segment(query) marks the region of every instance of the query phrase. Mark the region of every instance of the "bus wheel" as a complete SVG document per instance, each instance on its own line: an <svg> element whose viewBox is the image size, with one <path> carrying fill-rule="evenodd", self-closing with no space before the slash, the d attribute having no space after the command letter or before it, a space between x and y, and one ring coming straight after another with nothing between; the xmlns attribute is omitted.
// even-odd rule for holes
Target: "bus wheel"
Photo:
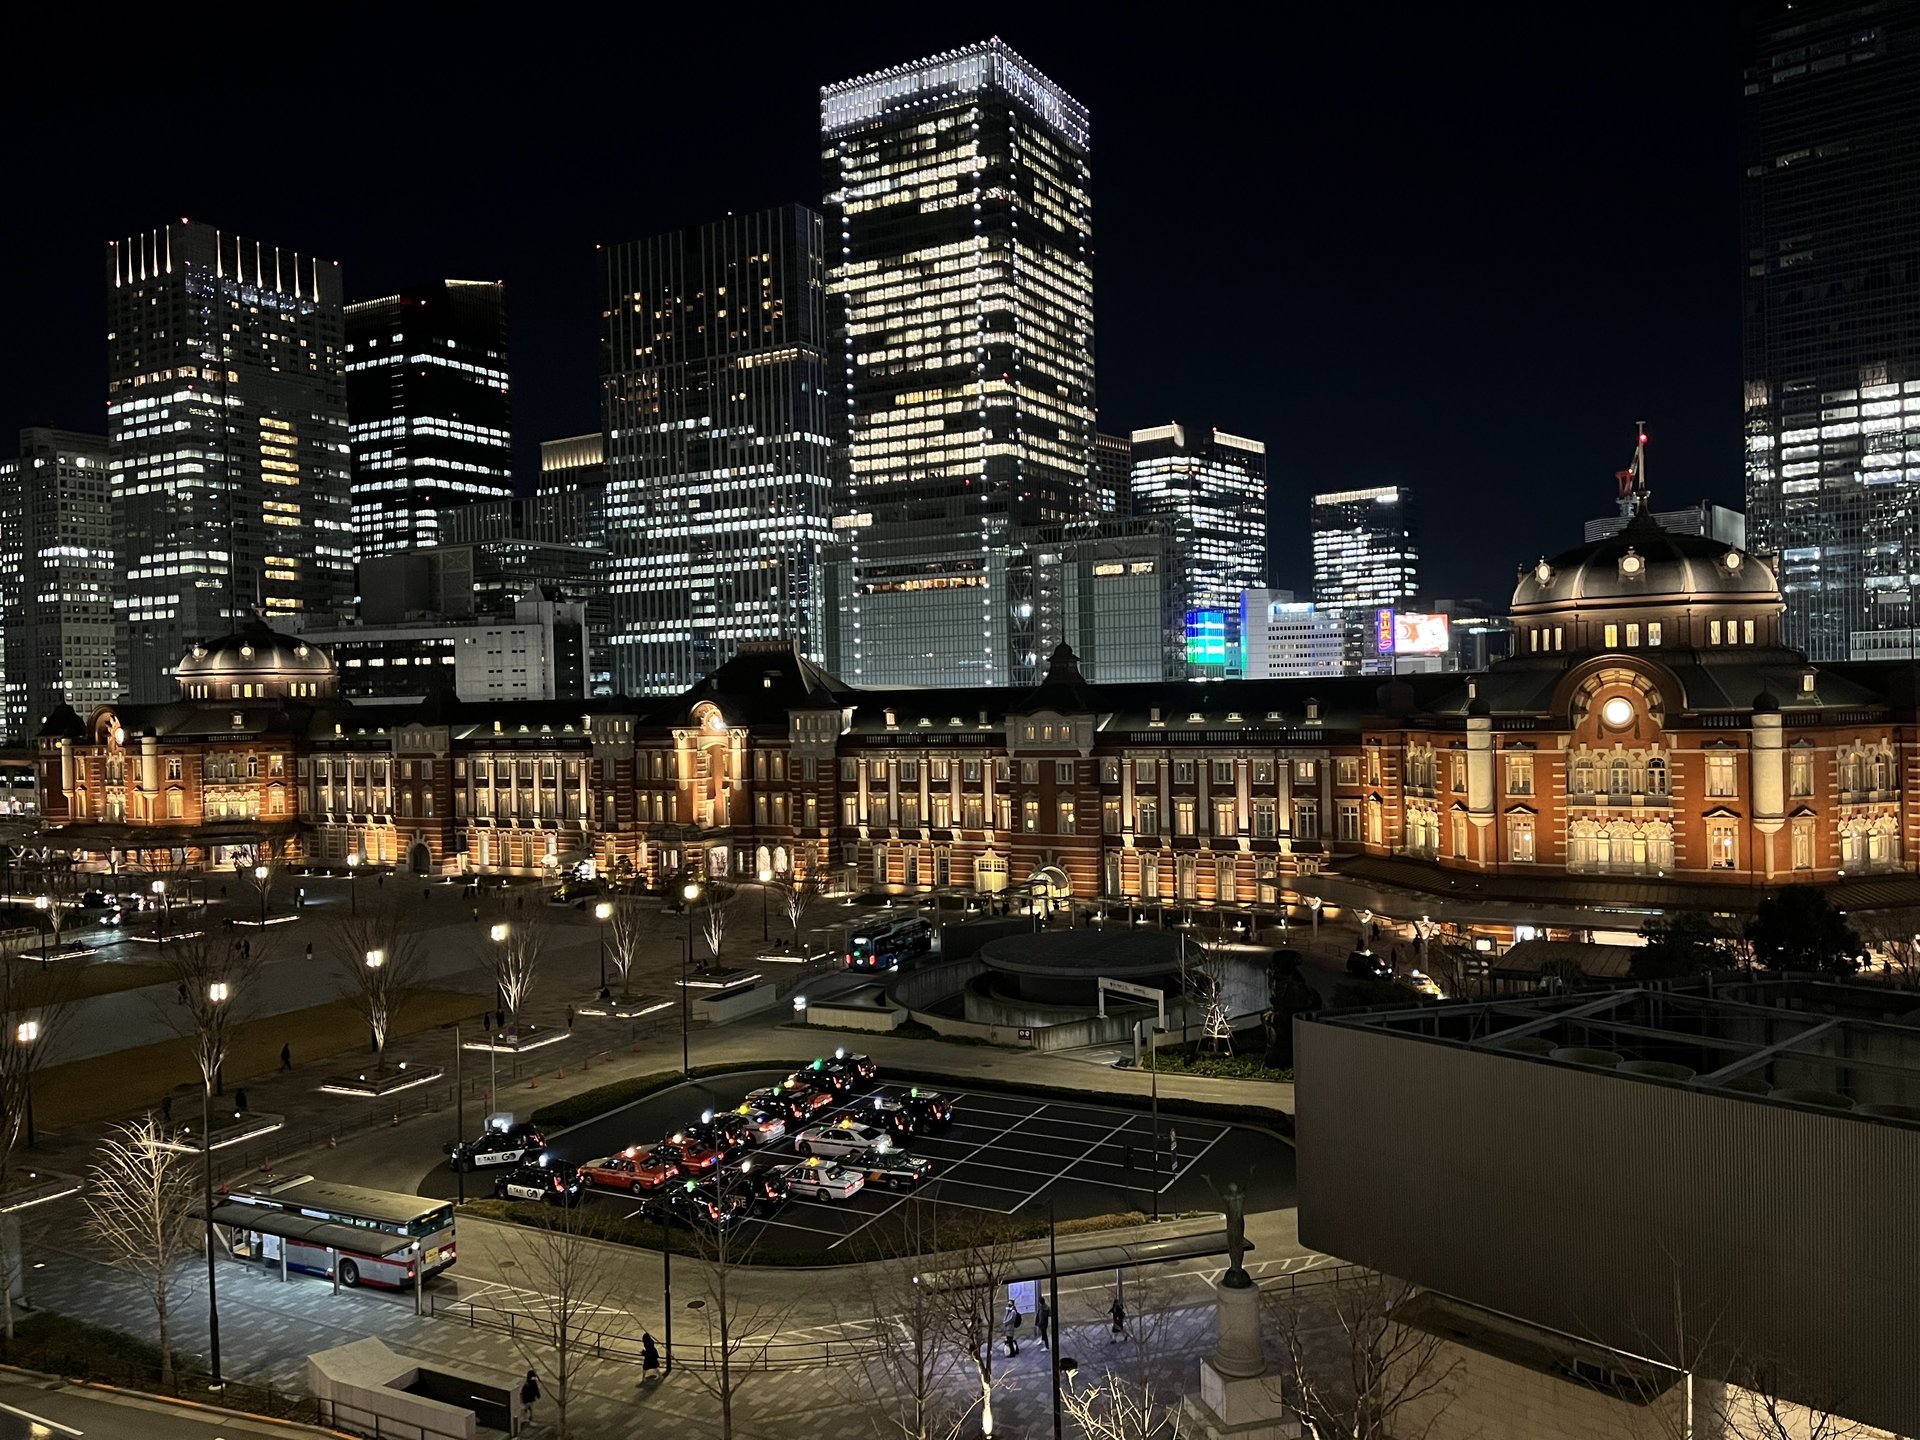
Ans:
<svg viewBox="0 0 1920 1440"><path fill-rule="evenodd" d="M352 1260L344 1259L338 1263L338 1274L341 1284L349 1288L356 1287L361 1279L356 1263Z"/></svg>

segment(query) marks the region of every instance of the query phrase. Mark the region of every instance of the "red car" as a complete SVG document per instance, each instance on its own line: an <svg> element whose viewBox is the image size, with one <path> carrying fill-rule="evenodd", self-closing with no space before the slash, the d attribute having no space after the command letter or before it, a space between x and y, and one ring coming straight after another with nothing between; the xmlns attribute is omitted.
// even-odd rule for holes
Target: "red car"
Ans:
<svg viewBox="0 0 1920 1440"><path fill-rule="evenodd" d="M631 1147L617 1154L586 1162L578 1167L578 1174L586 1187L641 1193L658 1190L683 1172L675 1157L661 1154L659 1146L649 1151Z"/></svg>
<svg viewBox="0 0 1920 1440"><path fill-rule="evenodd" d="M713 1169L727 1158L723 1150L701 1140L686 1131L676 1131L653 1148L652 1154L674 1162L688 1175Z"/></svg>

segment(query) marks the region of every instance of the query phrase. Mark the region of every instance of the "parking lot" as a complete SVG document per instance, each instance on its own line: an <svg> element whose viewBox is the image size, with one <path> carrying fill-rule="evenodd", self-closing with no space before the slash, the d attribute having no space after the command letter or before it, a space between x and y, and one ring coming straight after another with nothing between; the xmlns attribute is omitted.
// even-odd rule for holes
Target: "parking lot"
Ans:
<svg viewBox="0 0 1920 1440"><path fill-rule="evenodd" d="M877 1094L899 1095L918 1082L955 1100L953 1123L911 1136L903 1149L933 1162L932 1175L915 1192L869 1187L842 1202L790 1198L776 1213L751 1223L784 1251L816 1249L826 1258L845 1247L878 1249L900 1206L915 1193L935 1205L992 1214L1043 1213L1051 1202L1059 1219L1152 1208L1156 1179L1152 1121L1148 1110L924 1081L884 1073L808 1123L823 1123L860 1110ZM1236 1180L1249 1189L1249 1210L1280 1208L1294 1203L1293 1150L1264 1132L1162 1113L1157 1178L1162 1212L1219 1207L1215 1188ZM656 1140L705 1109L731 1107L749 1090L776 1082L785 1071L758 1071L674 1088L550 1138L552 1152L573 1164ZM800 1158L784 1141L752 1151L756 1162L782 1163ZM428 1194L452 1196L455 1179L442 1164L421 1186ZM624 1215L639 1208L625 1195L599 1193L588 1202ZM491 1193L492 1174L482 1172L467 1176L468 1195Z"/></svg>

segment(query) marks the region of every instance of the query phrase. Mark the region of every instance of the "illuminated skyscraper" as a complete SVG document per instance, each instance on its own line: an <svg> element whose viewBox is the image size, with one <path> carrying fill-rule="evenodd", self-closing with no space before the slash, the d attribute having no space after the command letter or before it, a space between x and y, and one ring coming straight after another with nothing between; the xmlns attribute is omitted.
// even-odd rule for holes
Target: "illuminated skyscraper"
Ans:
<svg viewBox="0 0 1920 1440"><path fill-rule="evenodd" d="M352 561L344 329L339 265L182 220L110 244L107 257L108 433L113 529L125 591L117 598L119 678L127 697L142 704L170 700L179 693L170 671L192 643L233 633L257 604L273 623L333 614L352 597Z"/></svg>
<svg viewBox="0 0 1920 1440"><path fill-rule="evenodd" d="M606 249L603 365L607 518L612 625L608 648L614 685L626 694L681 691L731 658L743 640L790 638L811 658L822 652L817 574L829 531L831 483L821 218L812 211L792 205Z"/></svg>
<svg viewBox="0 0 1920 1440"><path fill-rule="evenodd" d="M22 432L18 459L0 459L0 732L16 744L26 743L41 719L64 698L81 715L118 698L113 601L119 582L110 526L107 448L105 438L37 427Z"/></svg>
<svg viewBox="0 0 1920 1440"><path fill-rule="evenodd" d="M1164 517L1173 524L1176 569L1172 580L1176 605L1189 636L1188 668L1195 677L1216 678L1241 673L1241 597L1245 591L1263 586L1266 579L1266 448L1264 443L1215 430L1207 431L1175 423L1132 432L1131 514L1135 517Z"/></svg>
<svg viewBox="0 0 1920 1440"><path fill-rule="evenodd" d="M1089 125L1086 109L997 39L823 88L821 115L836 433L844 442L838 506L852 649L846 678L866 684L994 684L1034 680L1040 655L1032 606L1007 590L1002 562L1010 524L1056 524L1088 516L1093 465L1094 398ZM920 609L924 633L896 636L869 658L864 637L892 627L865 622L906 592L943 595Z"/></svg>
<svg viewBox="0 0 1920 1440"><path fill-rule="evenodd" d="M1351 674L1391 671L1392 655L1381 656L1375 643L1374 616L1379 609L1400 607L1417 593L1418 552L1410 489L1397 485L1316 494L1312 499L1310 521L1315 605L1340 617L1346 641L1346 665Z"/></svg>
<svg viewBox="0 0 1920 1440"><path fill-rule="evenodd" d="M1744 62L1743 353L1748 534L1755 547L1773 551L1787 608L1784 641L1819 660L1912 651L1916 584L1920 585L1920 223L1920 23L1920 6L1842 0L1758 0L1748 7Z"/></svg>
<svg viewBox="0 0 1920 1440"><path fill-rule="evenodd" d="M346 307L347 389L353 452L352 505L357 554L362 557L438 543L442 515L450 508L511 494L511 420L505 287L501 282L442 280Z"/></svg>
<svg viewBox="0 0 1920 1440"><path fill-rule="evenodd" d="M1129 436L1104 433L1095 433L1093 476L1093 511L1100 516L1124 516L1130 513L1131 498L1132 446Z"/></svg>

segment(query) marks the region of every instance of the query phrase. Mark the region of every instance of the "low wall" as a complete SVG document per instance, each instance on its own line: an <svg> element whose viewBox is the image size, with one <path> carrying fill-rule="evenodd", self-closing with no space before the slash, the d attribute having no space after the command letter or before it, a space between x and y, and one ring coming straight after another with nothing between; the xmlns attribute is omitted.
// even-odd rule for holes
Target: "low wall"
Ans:
<svg viewBox="0 0 1920 1440"><path fill-rule="evenodd" d="M368 1338L309 1355L309 1385L330 1425L401 1440L474 1440L477 1425L476 1410L486 1410L491 1422L502 1414L509 1393L494 1381L441 1366L431 1367L432 1390L471 1395L470 1404L456 1404L407 1391L406 1387L422 1383L423 1366L397 1354L379 1340Z"/></svg>
<svg viewBox="0 0 1920 1440"><path fill-rule="evenodd" d="M915 1010L960 991L975 977L986 972L984 964L975 958L968 957L909 967L887 983L888 994L896 1004Z"/></svg>
<svg viewBox="0 0 1920 1440"><path fill-rule="evenodd" d="M863 1005L849 1002L850 996L838 1000L809 1006L805 1013L806 1023L882 1033L893 1031L908 1018L909 1012L902 1007L890 1004L881 996L875 1002Z"/></svg>
<svg viewBox="0 0 1920 1440"><path fill-rule="evenodd" d="M704 996L695 1002L694 1013L714 1024L722 1024L772 1008L779 1000L778 987L770 983L764 983Z"/></svg>

